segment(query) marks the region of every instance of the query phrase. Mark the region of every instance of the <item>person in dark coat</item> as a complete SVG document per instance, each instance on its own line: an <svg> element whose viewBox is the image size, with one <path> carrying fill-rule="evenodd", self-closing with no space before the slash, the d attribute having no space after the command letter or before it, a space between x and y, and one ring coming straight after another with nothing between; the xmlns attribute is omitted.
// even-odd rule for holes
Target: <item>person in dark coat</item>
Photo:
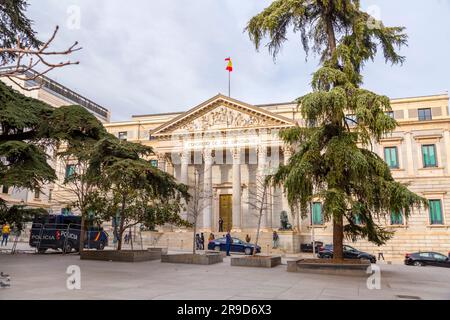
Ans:
<svg viewBox="0 0 450 320"><path fill-rule="evenodd" d="M220 217L219 220L219 232L223 232L223 224L224 222L222 217Z"/></svg>
<svg viewBox="0 0 450 320"><path fill-rule="evenodd" d="M229 256L230 256L230 252L231 248L232 238L230 232L228 231L226 235L226 255Z"/></svg>
<svg viewBox="0 0 450 320"><path fill-rule="evenodd" d="M201 250L205 250L205 246L204 246L205 244L205 240L204 233L201 233L200 239L201 243Z"/></svg>

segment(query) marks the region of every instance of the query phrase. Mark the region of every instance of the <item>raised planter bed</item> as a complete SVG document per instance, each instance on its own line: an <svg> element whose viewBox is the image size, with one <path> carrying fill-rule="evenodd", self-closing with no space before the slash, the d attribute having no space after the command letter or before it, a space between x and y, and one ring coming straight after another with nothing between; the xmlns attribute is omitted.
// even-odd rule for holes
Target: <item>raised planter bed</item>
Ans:
<svg viewBox="0 0 450 320"><path fill-rule="evenodd" d="M185 264L208 265L215 264L223 262L223 256L221 253L217 253L213 253L197 254L187 254L183 253L179 254L163 254L161 257L161 262L166 263Z"/></svg>
<svg viewBox="0 0 450 320"><path fill-rule="evenodd" d="M161 253L159 254L163 255L168 253L168 248L156 247L149 247L147 250L150 252Z"/></svg>
<svg viewBox="0 0 450 320"><path fill-rule="evenodd" d="M83 251L80 255L81 260L95 260L102 261L125 262L139 262L146 261L157 260L161 259L161 252L157 252L146 250L133 250L135 251L127 250L116 251L110 250L105 250L103 251Z"/></svg>
<svg viewBox="0 0 450 320"><path fill-rule="evenodd" d="M242 257L232 257L231 260L231 266L249 267L268 268L272 268L281 265L281 257L279 256L246 256Z"/></svg>
<svg viewBox="0 0 450 320"><path fill-rule="evenodd" d="M351 260L345 260L340 263L333 262L332 260L307 259L298 260L288 261L287 272L296 272L305 273L334 275L357 276L368 276L367 271L371 264L369 261Z"/></svg>

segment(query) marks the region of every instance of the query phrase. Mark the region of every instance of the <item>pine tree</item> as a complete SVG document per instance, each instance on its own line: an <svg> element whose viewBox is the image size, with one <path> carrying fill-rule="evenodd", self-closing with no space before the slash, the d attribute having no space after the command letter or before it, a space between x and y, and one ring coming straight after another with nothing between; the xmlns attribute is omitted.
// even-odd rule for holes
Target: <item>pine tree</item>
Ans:
<svg viewBox="0 0 450 320"><path fill-rule="evenodd" d="M394 64L403 63L405 58L397 52L397 48L407 44L407 36L403 27L387 27L360 9L360 2L356 0L276 0L262 12L250 20L246 29L257 50L265 37L269 37L268 48L275 59L287 37L287 33L291 28L300 35L304 50L307 54L311 49L322 58L319 70L313 74L312 92L298 99L298 106L305 123L304 127L296 127L282 132L282 137L285 142L294 146L296 151L288 164L281 167L273 177L273 183L284 186L290 205L300 207L302 212L306 212L310 203L316 199L322 199L325 219L333 222L334 260L342 260L344 235L353 240L362 237L380 246L394 235L377 224L377 219L392 212L404 212L407 217L413 208L427 205L426 200L409 191L406 186L395 181L386 163L375 153L371 151L371 146L393 131L398 123L387 114L391 109L389 98L361 88L363 80L361 71L368 60L373 60L380 46L386 61Z"/></svg>

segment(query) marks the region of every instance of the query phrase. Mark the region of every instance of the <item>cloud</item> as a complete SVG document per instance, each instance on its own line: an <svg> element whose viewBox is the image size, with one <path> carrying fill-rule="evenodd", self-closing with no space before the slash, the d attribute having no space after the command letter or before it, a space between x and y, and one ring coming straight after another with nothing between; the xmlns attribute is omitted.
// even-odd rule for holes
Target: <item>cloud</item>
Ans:
<svg viewBox="0 0 450 320"><path fill-rule="evenodd" d="M243 30L248 20L272 2L267 0L176 0L154 1L136 0L125 2L117 0L30 0L29 12L41 37L46 38L57 24L62 27L55 46L63 48L78 40L84 49L73 58L80 59L81 65L54 71L50 76L111 110L113 120L127 120L132 115L185 110L209 98L219 92L226 93L228 82L224 59L230 55L234 60L235 71L232 75L232 96L250 103L266 103L291 101L309 90L310 76L317 66L317 60L312 58L305 62L298 35L291 35L275 64L266 50L256 51ZM449 88L448 72L450 67L447 57L450 47L449 35L450 23L447 18L450 11L448 2L439 0L423 2L418 0L409 1L365 0L362 8L374 5L379 5L382 19L391 25L406 25L410 36L410 47L403 51L409 60L402 68L386 66L381 58L364 70L367 88L394 97L440 93ZM73 30L66 27L69 17L68 8L73 5L78 6L81 11L80 29Z"/></svg>

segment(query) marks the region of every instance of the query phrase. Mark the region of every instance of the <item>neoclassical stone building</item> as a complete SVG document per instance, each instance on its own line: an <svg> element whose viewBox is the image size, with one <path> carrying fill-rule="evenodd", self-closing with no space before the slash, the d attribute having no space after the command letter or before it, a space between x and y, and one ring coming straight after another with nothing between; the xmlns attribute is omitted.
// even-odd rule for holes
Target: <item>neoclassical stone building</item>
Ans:
<svg viewBox="0 0 450 320"><path fill-rule="evenodd" d="M261 177L275 169L290 158L292 151L283 144L278 135L280 130L304 123L295 103L252 105L219 94L186 112L133 116L131 121L105 124L108 130L119 138L152 146L156 154L153 160L154 165L174 175L179 181L194 187L201 187L205 195L199 224L202 231L218 233L220 219L224 220L224 230L231 229L237 236L254 235L258 219L258 204L262 198ZM450 249L450 121L447 94L430 96L396 99L392 100L393 111L391 115L398 121L399 125L395 132L374 145L374 149L389 165L395 178L408 185L411 190L430 200L430 209L415 210L408 220L402 213L389 213L380 223L396 232L395 236L384 248L376 248L362 240L352 245L361 249L373 252L383 251L387 257L400 258L409 251L434 250L446 254ZM311 210L304 216L290 210L282 190L270 188L264 202L262 228L266 235L265 239L270 239L271 231L280 229L280 214L284 211L288 213L289 221L293 226L293 232L281 232L282 245L287 252L298 252L301 242L310 242L314 234L314 240L330 243L332 239L332 227L323 218L320 200L311 204Z"/></svg>

